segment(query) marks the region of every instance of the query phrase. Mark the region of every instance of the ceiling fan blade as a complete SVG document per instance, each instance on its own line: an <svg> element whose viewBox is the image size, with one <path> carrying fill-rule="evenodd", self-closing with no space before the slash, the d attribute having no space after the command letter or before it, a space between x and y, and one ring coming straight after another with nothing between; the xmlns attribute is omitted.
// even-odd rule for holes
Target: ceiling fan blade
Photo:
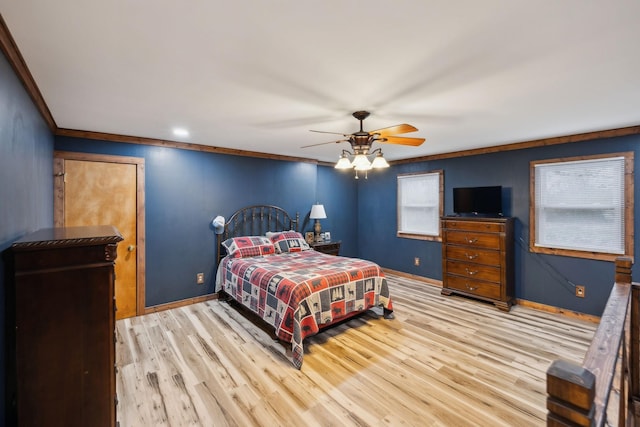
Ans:
<svg viewBox="0 0 640 427"><path fill-rule="evenodd" d="M377 142L392 144L404 145L413 146L420 146L425 140L425 138L411 138L407 137L389 136L385 137L377 140Z"/></svg>
<svg viewBox="0 0 640 427"><path fill-rule="evenodd" d="M369 132L371 134L377 133L384 137L388 135L392 135L413 132L419 130L412 125L406 124L397 125L380 129Z"/></svg>
<svg viewBox="0 0 640 427"><path fill-rule="evenodd" d="M305 148L317 146L329 144L336 143L344 142L348 142L348 140L342 139L343 140L339 140L326 142L314 144L303 146L300 148Z"/></svg>
<svg viewBox="0 0 640 427"><path fill-rule="evenodd" d="M323 131L313 130L309 130L312 132L319 133L330 134L341 135L346 137L350 136L348 134L333 132Z"/></svg>

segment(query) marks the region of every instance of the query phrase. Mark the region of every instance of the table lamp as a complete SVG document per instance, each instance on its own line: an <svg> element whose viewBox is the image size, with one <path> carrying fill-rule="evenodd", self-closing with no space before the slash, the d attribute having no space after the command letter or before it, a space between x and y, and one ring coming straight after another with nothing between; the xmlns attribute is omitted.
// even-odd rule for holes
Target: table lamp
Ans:
<svg viewBox="0 0 640 427"><path fill-rule="evenodd" d="M312 206L309 218L315 220L314 230L315 232L315 241L318 242L322 241L321 234L321 225L319 221L321 219L325 219L327 218L325 210L323 204L314 204Z"/></svg>

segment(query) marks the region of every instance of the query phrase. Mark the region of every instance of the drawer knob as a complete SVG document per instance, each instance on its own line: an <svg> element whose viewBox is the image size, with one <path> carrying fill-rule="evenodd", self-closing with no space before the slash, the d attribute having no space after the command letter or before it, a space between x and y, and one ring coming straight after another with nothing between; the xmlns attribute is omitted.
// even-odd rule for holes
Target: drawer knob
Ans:
<svg viewBox="0 0 640 427"><path fill-rule="evenodd" d="M471 238L465 237L466 242L470 244L476 243L479 240L476 238Z"/></svg>
<svg viewBox="0 0 640 427"><path fill-rule="evenodd" d="M478 273L478 270L468 270L470 269L465 267L465 270L468 275L474 275Z"/></svg>
<svg viewBox="0 0 640 427"><path fill-rule="evenodd" d="M476 259L478 256L478 254L477 253L473 254L469 254L465 252L465 257L470 260Z"/></svg>
<svg viewBox="0 0 640 427"><path fill-rule="evenodd" d="M477 290L478 289L477 285L476 287L471 286L467 283L465 281L465 285L468 290L473 291Z"/></svg>

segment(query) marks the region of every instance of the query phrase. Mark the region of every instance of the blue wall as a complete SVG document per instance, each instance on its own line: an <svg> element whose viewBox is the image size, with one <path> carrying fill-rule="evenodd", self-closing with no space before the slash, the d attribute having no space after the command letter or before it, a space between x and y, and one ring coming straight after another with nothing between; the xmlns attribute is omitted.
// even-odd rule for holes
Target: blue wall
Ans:
<svg viewBox="0 0 640 427"><path fill-rule="evenodd" d="M4 56L0 53L0 252L4 252L16 240L27 234L40 228L51 227L53 223L53 170L52 166L53 146L53 136ZM0 421L2 425L5 418L5 316L5 295L6 283L4 262L0 258L0 305L3 313L0 317L0 346L3 350L0 355Z"/></svg>
<svg viewBox="0 0 640 427"><path fill-rule="evenodd" d="M56 149L63 150L142 157L146 159L146 272L146 305L150 306L210 293L213 289L215 240L209 224L213 216L220 214L227 217L238 208L250 204L275 204L300 214L302 232L312 230L313 224L308 218L310 206L317 201L324 204L328 218L321 221L323 230L331 231L333 240L342 240L341 254L371 259L384 267L434 279L442 280L441 246L439 242L416 240L396 237L397 211L397 174L443 169L445 185L445 214L452 213L452 187L503 185L505 215L516 217L516 297L589 314L600 315L609 294L613 278L613 263L559 256L533 254L528 251L529 209L529 162L535 160L637 150L640 135L631 136L400 165L371 173L367 179L354 180L352 171L342 172L326 166L241 157L161 147L117 143L62 137L56 138ZM587 286L586 298L575 298L572 285L566 281ZM205 286L194 285L195 272L204 271L208 280ZM422 260L418 268L412 263L415 256Z"/></svg>
<svg viewBox="0 0 640 427"><path fill-rule="evenodd" d="M614 276L614 266L612 262L595 261L570 257L534 254L528 251L529 233L529 161L536 160L628 151L635 151L635 171L637 176L640 157L640 135L628 136L496 153L393 166L382 173L371 173L368 180L358 182L358 208L359 256L375 261L384 267L440 280L442 280L441 243L395 237L397 220L396 199L397 194L396 177L401 173L430 171L440 169L444 170L445 195L445 214L451 214L453 200L452 191L453 187L485 186L502 185L503 191L505 215L516 217L516 269L516 297L527 300L600 316L609 296ZM575 298L574 289L567 281L586 286L586 298ZM634 200L639 201L640 186L635 185ZM639 230L640 217L635 213L634 229ZM421 265L417 267L412 264L415 256L421 257ZM638 237L634 241L635 251L640 249Z"/></svg>
<svg viewBox="0 0 640 427"><path fill-rule="evenodd" d="M107 142L58 136L54 145L57 150L140 157L145 159L146 255L146 307L198 296L213 292L215 277L215 236L210 226L213 217L221 215L227 218L238 208L254 204L271 204L280 206L292 214L299 213L302 231L312 230L312 224L308 218L311 205L317 201L324 204L329 218L322 220L323 229L332 232L333 238L345 241L347 252L355 256L356 250L355 220L351 214L357 202L355 183L336 174L332 168L319 167L314 164L242 157L163 147ZM205 272L205 286L194 283L197 272Z"/></svg>
<svg viewBox="0 0 640 427"><path fill-rule="evenodd" d="M328 218L321 221L322 231L330 231L332 240L341 241L340 255L354 257L358 256L358 232L356 215L358 201L357 184L351 172L337 171L332 167L318 166L317 201L323 204ZM309 230L314 225L310 221Z"/></svg>

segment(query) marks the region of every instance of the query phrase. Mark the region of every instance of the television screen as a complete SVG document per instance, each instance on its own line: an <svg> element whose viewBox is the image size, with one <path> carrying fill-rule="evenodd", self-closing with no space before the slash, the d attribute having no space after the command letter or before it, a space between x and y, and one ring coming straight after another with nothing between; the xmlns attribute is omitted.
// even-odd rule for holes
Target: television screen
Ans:
<svg viewBox="0 0 640 427"><path fill-rule="evenodd" d="M454 199L453 203L454 213L461 215L502 215L502 186L490 186L488 187L453 188L453 193Z"/></svg>

